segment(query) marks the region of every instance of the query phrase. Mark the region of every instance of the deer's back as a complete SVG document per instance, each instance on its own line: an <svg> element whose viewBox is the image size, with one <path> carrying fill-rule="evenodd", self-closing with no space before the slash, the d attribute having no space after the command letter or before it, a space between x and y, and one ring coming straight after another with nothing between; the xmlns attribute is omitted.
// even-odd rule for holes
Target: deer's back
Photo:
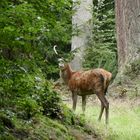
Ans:
<svg viewBox="0 0 140 140"><path fill-rule="evenodd" d="M109 82L111 77L111 73L110 73L107 71L103 69L94 69L92 70L84 71L80 71L73 73L73 74L70 79L68 84L71 91L78 91L76 92L80 95L87 94L95 94L93 93L104 91L108 85L107 83Z"/></svg>

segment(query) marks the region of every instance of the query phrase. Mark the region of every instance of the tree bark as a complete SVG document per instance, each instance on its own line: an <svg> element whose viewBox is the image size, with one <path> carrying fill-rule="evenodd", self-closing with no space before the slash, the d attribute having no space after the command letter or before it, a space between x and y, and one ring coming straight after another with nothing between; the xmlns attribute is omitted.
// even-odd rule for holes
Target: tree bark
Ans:
<svg viewBox="0 0 140 140"><path fill-rule="evenodd" d="M127 79L127 81L129 76L130 78L130 75L135 73L134 69L135 70L138 70L134 68L135 64L135 62L137 66L135 67L140 68L140 0L115 0L116 14L116 24L117 38L118 56L118 71L117 80L121 77L120 81L123 82ZM139 78L140 72L137 72L135 78Z"/></svg>
<svg viewBox="0 0 140 140"><path fill-rule="evenodd" d="M82 68L83 57L85 48L86 47L88 46L88 42L92 35L92 16L93 6L93 2L92 0L73 0L73 8L75 12L72 18L73 30L74 36L73 34L72 41L72 47L71 45L72 50L76 50L74 49L79 48L78 51L75 56L72 62L71 61L71 65L74 70L78 70ZM78 1L81 2L77 4Z"/></svg>

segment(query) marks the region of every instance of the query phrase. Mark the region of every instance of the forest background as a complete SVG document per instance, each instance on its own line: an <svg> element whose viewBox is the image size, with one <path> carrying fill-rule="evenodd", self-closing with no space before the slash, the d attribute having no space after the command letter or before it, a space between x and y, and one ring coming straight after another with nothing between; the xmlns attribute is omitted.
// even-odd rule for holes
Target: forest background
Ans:
<svg viewBox="0 0 140 140"><path fill-rule="evenodd" d="M75 139L74 134L69 131L66 126L77 128L78 125L82 127L85 126L85 121L80 117L77 122L75 119L77 116L63 104L60 96L53 88L53 82L59 78L58 60L53 50L53 47L56 43L59 47L58 48L59 55L62 56L69 61L72 59L71 48L71 38L73 34L72 27L72 16L74 12L72 9L73 4L71 0L29 0L1 0L0 3L0 139L35 139L35 137L39 139L51 139L51 137L63 139ZM115 6L114 1L110 2L109 0L93 1L94 6L93 11L93 37L91 42L90 42L85 54L85 59L83 66L85 69L101 67L113 73L113 77L114 79L118 71L117 54L117 49L115 33ZM80 131L88 131L87 128L80 128ZM52 129L55 134L50 133ZM54 131L54 126L58 129ZM39 131L35 128L39 127ZM55 121L51 120L55 118ZM50 129L50 131L46 130Z"/></svg>

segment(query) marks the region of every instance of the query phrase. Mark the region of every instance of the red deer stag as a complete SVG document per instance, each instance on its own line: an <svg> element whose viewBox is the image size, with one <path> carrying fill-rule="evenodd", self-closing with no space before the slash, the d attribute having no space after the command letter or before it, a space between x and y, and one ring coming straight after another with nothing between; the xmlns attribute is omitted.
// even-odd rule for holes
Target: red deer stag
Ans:
<svg viewBox="0 0 140 140"><path fill-rule="evenodd" d="M77 97L78 95L82 97L82 108L83 112L85 111L86 101L86 97L87 95L96 94L99 99L101 102L101 109L100 114L98 120L100 121L105 107L105 118L106 124L108 123L109 111L109 103L105 97L107 91L112 75L111 73L105 70L100 68L84 71L73 71L68 63L66 63L61 59L60 64L59 62L60 71L60 75L66 85L68 85L69 88L72 93L73 106L73 110L77 109L76 108L77 101ZM56 54L58 54L55 49L56 46L54 46L54 50Z"/></svg>

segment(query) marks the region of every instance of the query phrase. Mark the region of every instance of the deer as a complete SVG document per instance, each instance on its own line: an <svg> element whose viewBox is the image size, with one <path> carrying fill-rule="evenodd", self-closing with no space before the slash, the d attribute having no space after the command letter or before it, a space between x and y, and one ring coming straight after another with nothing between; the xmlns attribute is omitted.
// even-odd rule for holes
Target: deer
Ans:
<svg viewBox="0 0 140 140"><path fill-rule="evenodd" d="M86 101L87 94L88 95L96 94L101 103L101 108L100 113L98 119L100 122L105 108L105 123L108 124L109 112L109 103L105 96L112 77L112 74L106 70L105 70L101 68L92 69L84 71L84 70L73 71L69 63L65 62L62 58L60 59L59 59L60 77L62 78L64 82L68 87L72 94L73 107L72 105L72 107L74 111L76 110L77 98L79 96L83 97L82 98L82 109L83 113L85 113ZM58 55L57 51L56 50L56 46L55 44L54 49L55 53Z"/></svg>

